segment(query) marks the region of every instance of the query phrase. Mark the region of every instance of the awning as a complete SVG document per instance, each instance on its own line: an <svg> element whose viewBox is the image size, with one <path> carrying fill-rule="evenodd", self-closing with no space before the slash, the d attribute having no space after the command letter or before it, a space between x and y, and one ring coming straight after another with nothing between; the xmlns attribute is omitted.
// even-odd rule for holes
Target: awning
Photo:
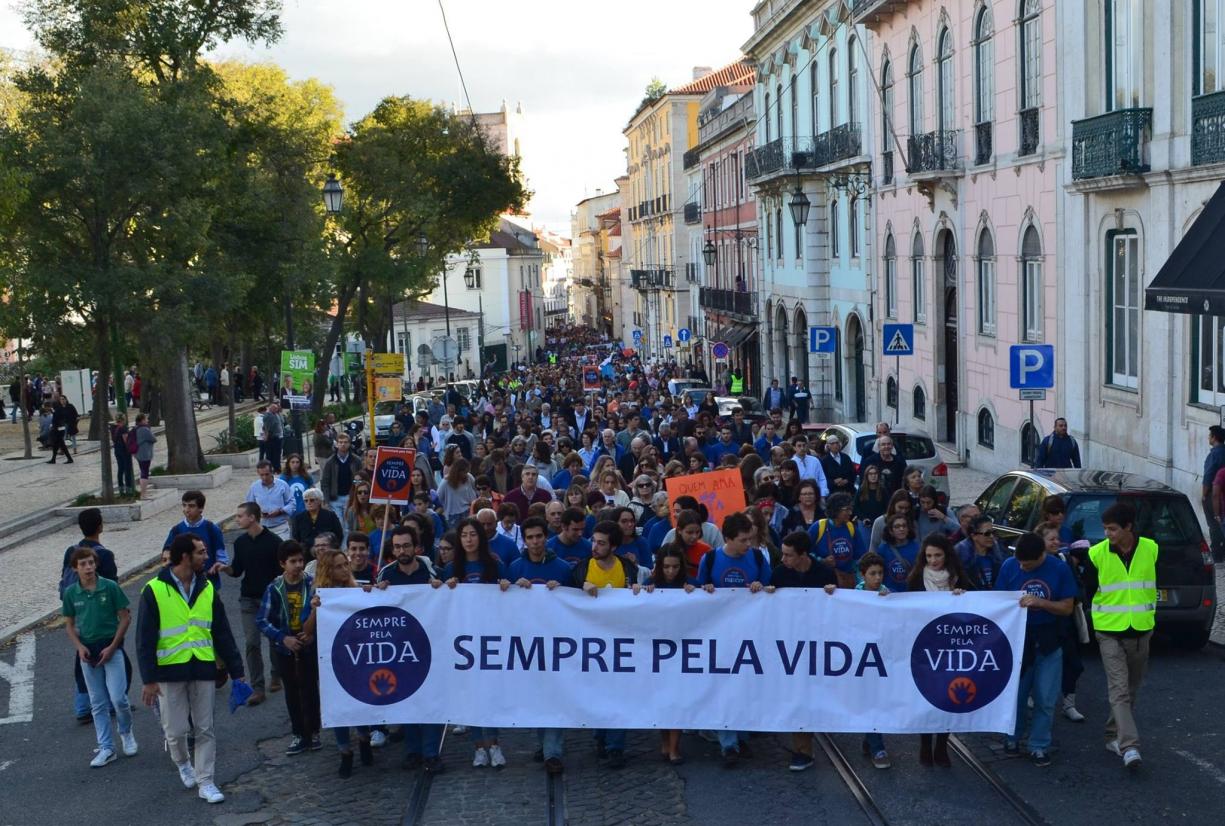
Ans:
<svg viewBox="0 0 1225 826"><path fill-rule="evenodd" d="M1225 316L1225 184L1222 184L1209 200L1200 215L1175 247L1168 259L1145 291L1145 308L1149 310L1179 313Z"/></svg>
<svg viewBox="0 0 1225 826"><path fill-rule="evenodd" d="M756 331L756 326L737 323L732 323L717 329L714 333L707 336L708 342L724 342L729 348L733 348L741 344L751 337Z"/></svg>

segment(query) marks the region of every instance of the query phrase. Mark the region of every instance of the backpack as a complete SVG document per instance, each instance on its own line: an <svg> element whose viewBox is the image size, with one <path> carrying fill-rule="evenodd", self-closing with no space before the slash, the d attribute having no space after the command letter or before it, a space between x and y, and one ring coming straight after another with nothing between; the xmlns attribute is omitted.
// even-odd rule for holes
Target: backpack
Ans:
<svg viewBox="0 0 1225 826"><path fill-rule="evenodd" d="M139 446L135 428L131 428L128 432L125 439L128 452L132 455L138 454Z"/></svg>
<svg viewBox="0 0 1225 826"><path fill-rule="evenodd" d="M62 572L60 581L58 587L59 596L62 599L66 591L73 585L79 583L79 577L76 569L70 566L65 566Z"/></svg>
<svg viewBox="0 0 1225 826"><path fill-rule="evenodd" d="M827 518L823 518L818 521L818 531L813 544L819 543L821 539L824 535L829 521ZM855 523L853 519L848 521L846 527L847 527L852 538L855 538Z"/></svg>
<svg viewBox="0 0 1225 826"><path fill-rule="evenodd" d="M712 578L715 549L713 549L704 554L699 566L697 581L701 581L707 578ZM761 549L755 547L751 549L757 568L757 576L755 580L749 580L761 582L764 585L769 583L762 581L761 577L766 565L765 557Z"/></svg>

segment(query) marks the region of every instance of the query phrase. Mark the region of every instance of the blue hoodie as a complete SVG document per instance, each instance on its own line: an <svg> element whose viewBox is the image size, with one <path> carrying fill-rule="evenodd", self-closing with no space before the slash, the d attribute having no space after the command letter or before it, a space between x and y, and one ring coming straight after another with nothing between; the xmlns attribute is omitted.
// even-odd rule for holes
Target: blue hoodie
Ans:
<svg viewBox="0 0 1225 826"><path fill-rule="evenodd" d="M573 573L572 566L554 554L546 550L543 561L539 563L532 562L528 556L524 555L512 562L509 568L508 578L512 583L521 578L527 579L534 584L544 584L550 581L556 581L564 585L572 585Z"/></svg>

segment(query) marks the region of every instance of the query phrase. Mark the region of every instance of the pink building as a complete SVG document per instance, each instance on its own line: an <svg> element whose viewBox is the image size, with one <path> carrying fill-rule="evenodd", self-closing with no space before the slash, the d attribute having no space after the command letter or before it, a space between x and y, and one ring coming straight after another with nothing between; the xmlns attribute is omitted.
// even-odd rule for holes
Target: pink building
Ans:
<svg viewBox="0 0 1225 826"><path fill-rule="evenodd" d="M902 358L895 378L895 359L886 358L882 371L886 388L883 415L909 428L924 429L975 467L993 471L1013 468L1030 457L1040 434L1051 431L1062 391L1056 388L1034 407L1035 429L1029 428L1029 407L1009 385L1009 346L1021 343L1051 343L1058 349L1056 243L1061 130L1056 109L1056 19L1053 0L855 0L852 17L872 32L871 68L881 90L872 110L880 138L874 150L874 248L878 256L877 323L914 323L916 355Z"/></svg>

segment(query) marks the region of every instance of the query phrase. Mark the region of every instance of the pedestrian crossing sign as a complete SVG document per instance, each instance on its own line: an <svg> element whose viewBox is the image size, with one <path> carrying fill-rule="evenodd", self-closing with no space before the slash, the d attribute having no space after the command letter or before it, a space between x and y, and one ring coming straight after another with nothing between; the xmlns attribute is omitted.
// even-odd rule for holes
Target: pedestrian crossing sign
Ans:
<svg viewBox="0 0 1225 826"><path fill-rule="evenodd" d="M909 356L914 354L914 324L884 324L882 339L884 343L883 356Z"/></svg>

